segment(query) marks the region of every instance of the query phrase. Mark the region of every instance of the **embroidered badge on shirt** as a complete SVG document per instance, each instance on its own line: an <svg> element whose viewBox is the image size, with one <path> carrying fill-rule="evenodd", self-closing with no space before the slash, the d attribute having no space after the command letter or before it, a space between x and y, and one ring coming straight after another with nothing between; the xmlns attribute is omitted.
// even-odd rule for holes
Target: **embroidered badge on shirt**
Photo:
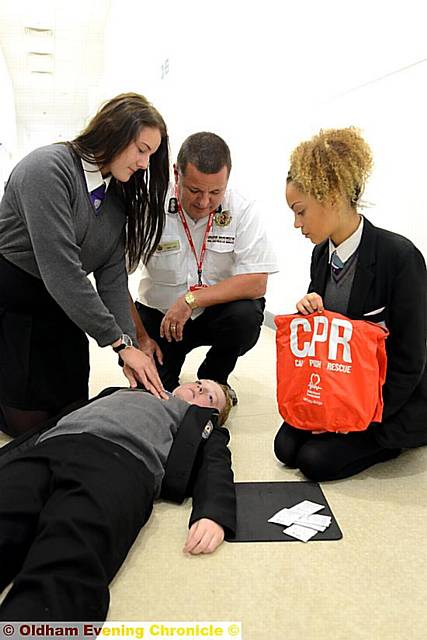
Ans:
<svg viewBox="0 0 427 640"><path fill-rule="evenodd" d="M168 213L175 214L177 213L178 209L178 202L176 197L171 197L169 200L168 209Z"/></svg>
<svg viewBox="0 0 427 640"><path fill-rule="evenodd" d="M226 210L222 210L216 213L214 218L215 224L221 227L226 227L231 223L232 217L230 211Z"/></svg>
<svg viewBox="0 0 427 640"><path fill-rule="evenodd" d="M202 438L204 439L208 439L210 436L213 430L213 425L211 421L208 421L204 428L203 432L202 433Z"/></svg>
<svg viewBox="0 0 427 640"><path fill-rule="evenodd" d="M235 236L215 235L211 235L207 237L207 241L211 246L213 243L224 244L234 244L235 242Z"/></svg>
<svg viewBox="0 0 427 640"><path fill-rule="evenodd" d="M163 253L178 250L180 249L180 241L178 240L173 240L171 241L167 241L163 243L157 245L156 250L157 253Z"/></svg>

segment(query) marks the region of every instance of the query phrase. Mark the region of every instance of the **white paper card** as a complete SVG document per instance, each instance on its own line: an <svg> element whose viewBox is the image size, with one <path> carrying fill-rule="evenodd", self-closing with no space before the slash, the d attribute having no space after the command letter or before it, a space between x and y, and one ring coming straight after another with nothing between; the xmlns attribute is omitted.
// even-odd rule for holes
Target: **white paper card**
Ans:
<svg viewBox="0 0 427 640"><path fill-rule="evenodd" d="M324 508L324 506L307 500L305 500L289 508L285 508L279 511L267 521L283 525L288 526L296 522L301 518L305 516L309 516Z"/></svg>
<svg viewBox="0 0 427 640"><path fill-rule="evenodd" d="M294 524L297 524L304 527L312 529L317 532L322 532L326 530L328 528L325 526L319 525L311 523L306 523L305 521L299 520Z"/></svg>
<svg viewBox="0 0 427 640"><path fill-rule="evenodd" d="M288 526L294 523L298 519L298 515L291 511L290 509L284 508L272 516L268 521L274 523L282 525Z"/></svg>
<svg viewBox="0 0 427 640"><path fill-rule="evenodd" d="M298 524L294 524L289 527L283 530L284 533L301 541L307 542L314 536L318 533L316 530L305 527Z"/></svg>
<svg viewBox="0 0 427 640"><path fill-rule="evenodd" d="M319 530L325 530L330 525L331 521L331 517L330 516L315 514L307 516L303 516L302 518L298 519L297 523L306 526L316 528L320 527Z"/></svg>
<svg viewBox="0 0 427 640"><path fill-rule="evenodd" d="M296 505L290 509L291 511L301 513L301 515L309 515L321 510L324 508L324 505L321 505L308 500L304 500Z"/></svg>

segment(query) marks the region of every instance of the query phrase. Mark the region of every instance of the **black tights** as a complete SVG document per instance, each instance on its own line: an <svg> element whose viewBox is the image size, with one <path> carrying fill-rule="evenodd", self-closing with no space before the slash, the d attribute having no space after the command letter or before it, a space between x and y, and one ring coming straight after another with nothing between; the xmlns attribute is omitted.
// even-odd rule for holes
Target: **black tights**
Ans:
<svg viewBox="0 0 427 640"><path fill-rule="evenodd" d="M401 449L385 449L378 444L372 434L375 426L365 431L345 434L328 433L319 435L314 435L309 431L294 428L286 423L283 423L275 437L274 446L275 455L283 463L292 468L299 468L306 477L315 481L336 480L352 476L364 470L377 463L397 457L400 453Z"/></svg>
<svg viewBox="0 0 427 640"><path fill-rule="evenodd" d="M0 405L0 431L2 431L8 435L15 437L44 424L51 414L47 411L41 410L24 410L4 405Z"/></svg>

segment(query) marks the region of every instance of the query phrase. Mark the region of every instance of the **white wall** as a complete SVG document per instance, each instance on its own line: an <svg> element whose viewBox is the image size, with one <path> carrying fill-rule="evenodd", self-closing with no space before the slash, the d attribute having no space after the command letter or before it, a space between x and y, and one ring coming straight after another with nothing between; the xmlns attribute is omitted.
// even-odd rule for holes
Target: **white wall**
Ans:
<svg viewBox="0 0 427 640"><path fill-rule="evenodd" d="M4 183L8 176L12 165L12 158L16 148L16 125L15 106L13 94L13 88L2 50L0 45L0 148L0 199L3 193Z"/></svg>
<svg viewBox="0 0 427 640"><path fill-rule="evenodd" d="M372 146L376 165L366 196L375 205L365 212L373 222L407 235L425 252L427 248L426 181L427 45L422 5L417 1L383 3L364 0L348 3L336 0L287 2L233 2L222 0L212 3L184 0L178 3L166 0L149 3L134 1L112 0L106 40L105 98L125 89L146 93L164 116L169 126L173 156L186 135L199 130L212 130L223 136L230 145L234 164L231 181L242 192L260 201L271 237L279 256L281 273L270 278L267 309L274 313L293 312L295 302L307 289L311 245L292 228L292 218L283 199L289 155L294 146L323 127L359 126ZM170 72L163 74L166 59Z"/></svg>

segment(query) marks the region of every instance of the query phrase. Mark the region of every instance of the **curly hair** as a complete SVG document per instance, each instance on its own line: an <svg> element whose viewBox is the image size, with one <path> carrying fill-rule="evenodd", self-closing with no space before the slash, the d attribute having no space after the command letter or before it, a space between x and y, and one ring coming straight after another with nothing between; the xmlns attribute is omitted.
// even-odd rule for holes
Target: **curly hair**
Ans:
<svg viewBox="0 0 427 640"><path fill-rule="evenodd" d="M328 200L334 203L339 196L347 199L353 207L357 205L373 166L372 154L369 146L355 126L341 129L328 129L322 130L312 138L299 144L291 154L289 171L286 182L293 182L299 190L315 198L318 202L323 203Z"/></svg>

